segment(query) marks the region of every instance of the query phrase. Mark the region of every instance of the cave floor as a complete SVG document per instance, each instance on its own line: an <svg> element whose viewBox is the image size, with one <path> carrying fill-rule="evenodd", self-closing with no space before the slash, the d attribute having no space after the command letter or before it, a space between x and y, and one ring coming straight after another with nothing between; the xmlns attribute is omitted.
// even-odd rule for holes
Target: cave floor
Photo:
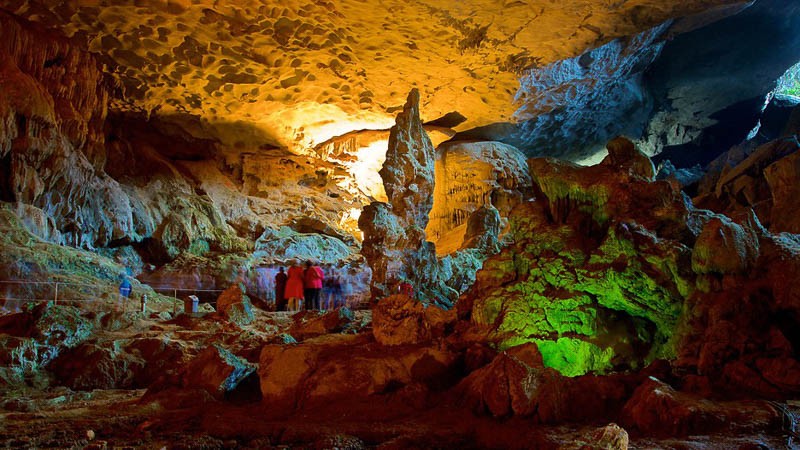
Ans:
<svg viewBox="0 0 800 450"><path fill-rule="evenodd" d="M334 404L329 410L277 418L268 406L256 401L247 403L210 400L198 402L192 393L170 393L152 401L142 401L146 390L97 390L85 392L58 387L45 389L26 388L4 393L5 400L0 415L0 446L7 448L154 448L188 449L211 448L516 448L596 448L588 438L602 423L577 425L549 426L534 425L524 419L497 420L476 417L458 408L443 407L411 414L407 411L382 411L368 416L357 407L352 411L337 409ZM718 449L800 448L796 440L790 445L786 435L747 434L734 435L722 434L657 439L632 435L629 448Z"/></svg>
<svg viewBox="0 0 800 450"><path fill-rule="evenodd" d="M203 391L173 388L150 393L143 389L116 389L74 390L40 378L31 378L21 385L0 387L0 448L92 448L196 449L233 448L367 448L400 449L410 448L507 449L594 448L591 435L609 422L538 426L529 418L496 419L475 415L433 392L425 407L406 405L391 396L374 398L365 403L332 404L316 409L287 414L261 401L258 386L254 385L225 400L215 399ZM216 319L182 316L172 321L113 317L122 326L95 330L94 340L109 342L132 337L151 338L168 335L179 341L207 345L212 342L235 342L238 347L248 347L286 330L292 322L291 314L257 311L255 320L247 329L250 333L232 332ZM786 433L757 430L750 433L725 433L675 438L630 435L630 448L721 449L800 448L800 444L790 445ZM356 318L369 322L371 313L358 311ZM800 402L790 403L795 417L800 417Z"/></svg>

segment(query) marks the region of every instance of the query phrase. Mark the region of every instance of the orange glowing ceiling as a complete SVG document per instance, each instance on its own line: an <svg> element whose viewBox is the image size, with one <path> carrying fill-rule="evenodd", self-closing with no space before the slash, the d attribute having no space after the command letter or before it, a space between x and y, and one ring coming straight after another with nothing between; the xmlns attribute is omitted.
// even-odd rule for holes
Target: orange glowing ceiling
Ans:
<svg viewBox="0 0 800 450"><path fill-rule="evenodd" d="M5 0L0 8L60 30L98 55L120 86L111 108L122 110L135 109L177 120L187 117L201 118L198 133L212 134L225 143L243 145L278 145L300 152L335 135L356 129L389 127L395 112L412 86L421 89L423 119L430 120L455 110L467 117L460 129L513 120L518 74L527 67L569 57L618 37L632 35L671 18L743 2L739 0L347 0L318 1L214 0L71 0Z"/></svg>

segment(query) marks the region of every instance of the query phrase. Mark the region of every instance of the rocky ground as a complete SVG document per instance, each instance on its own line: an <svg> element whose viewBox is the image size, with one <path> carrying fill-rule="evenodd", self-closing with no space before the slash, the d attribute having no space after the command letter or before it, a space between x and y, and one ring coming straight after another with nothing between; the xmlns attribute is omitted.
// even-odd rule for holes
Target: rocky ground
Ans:
<svg viewBox="0 0 800 450"><path fill-rule="evenodd" d="M659 381L644 381L619 415L608 411L590 420L571 420L564 424L542 417L547 408L575 409L597 407L596 402L558 406L554 401L579 402L576 398L540 400L539 413L517 415L494 407L504 401L519 404L513 392L525 360L537 366L535 348L482 356L474 345L459 353L457 342L465 342L473 331L452 329L453 319L444 312L424 311L400 296L387 299L386 306L371 313L340 310L327 313L267 313L255 310L250 325L236 326L226 314L208 313L160 321L155 314L145 319L131 314L120 315L115 325L96 328L89 338L56 358L45 371L27 374L21 382L3 384L1 443L11 448L541 448L783 448L788 443L787 413L800 413L799 404L784 404L785 412L772 403L749 401L710 402L675 392ZM134 378L147 378L148 368L161 367L148 385L113 377L112 364L135 355L143 356L147 364L127 366ZM90 345L98 349L119 349L106 355L106 363L70 356L72 351ZM177 352L146 355L131 350L156 339ZM676 432L635 429L643 420L669 422ZM537 367L526 377L537 384L552 382L541 378L541 356ZM45 326L42 310L28 334L35 335ZM477 359L494 360L469 376L469 368ZM208 357L209 353L220 354L221 349L231 349L229 359ZM257 371L237 371L251 362L262 365ZM584 394L587 400L603 393L589 389ZM297 390L273 389L297 382ZM661 398L654 403L646 398L652 391ZM636 411L636 403L647 402L646 411ZM621 420L631 432L608 422ZM562 390L564 385L551 384L546 390ZM281 365L275 373L269 372L272 363ZM482 371L487 380L474 376Z"/></svg>

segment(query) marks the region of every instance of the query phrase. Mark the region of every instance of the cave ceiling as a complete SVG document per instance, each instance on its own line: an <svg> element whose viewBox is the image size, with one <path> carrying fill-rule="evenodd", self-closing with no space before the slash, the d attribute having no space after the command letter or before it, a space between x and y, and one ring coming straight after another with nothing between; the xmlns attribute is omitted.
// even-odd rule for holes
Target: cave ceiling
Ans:
<svg viewBox="0 0 800 450"><path fill-rule="evenodd" d="M284 1L246 0L110 1L86 0L56 1L4 0L0 6L16 15L59 31L95 54L112 77L115 88L110 111L136 111L180 124L195 136L214 138L225 144L239 147L280 146L299 153L325 140L353 130L388 128L409 90L415 86L422 92L422 120L433 120L455 111L467 118L456 129L464 130L496 123L514 122L519 103L520 76L525 70L575 56L618 38L631 37L673 18L713 20L747 3L739 0L449 0L384 0Z"/></svg>

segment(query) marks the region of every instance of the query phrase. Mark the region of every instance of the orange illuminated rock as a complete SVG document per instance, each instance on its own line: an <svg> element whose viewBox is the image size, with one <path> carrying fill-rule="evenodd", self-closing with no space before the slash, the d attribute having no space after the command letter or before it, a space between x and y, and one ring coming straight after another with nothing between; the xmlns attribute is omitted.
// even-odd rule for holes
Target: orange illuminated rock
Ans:
<svg viewBox="0 0 800 450"><path fill-rule="evenodd" d="M501 217L506 218L512 209L523 200L525 191L531 187L531 180L524 154L514 147L498 142L458 142L446 143L437 148L437 156L435 164L435 175L436 181L433 194L434 201L426 231L432 242L436 243L437 251L440 255L450 254L462 247L466 226L474 212L485 206L495 207L499 212Z"/></svg>
<svg viewBox="0 0 800 450"><path fill-rule="evenodd" d="M455 310L445 311L436 306L426 306L405 295L399 294L380 299L373 309L373 334L378 342L384 345L416 344L430 341L444 336L446 330L455 323Z"/></svg>
<svg viewBox="0 0 800 450"><path fill-rule="evenodd" d="M517 107L513 101L520 71L577 55L617 38L631 36L670 19L705 11L704 22L730 13L713 7L740 4L741 0L667 2L648 0L606 7L589 0L574 0L556 3L506 3L495 0L448 1L412 6L400 0L385 2L312 2L289 0L280 4L251 1L218 3L213 1L124 3L98 6L95 2L67 2L54 7L42 0L19 0L7 6L11 12L66 34L106 64L120 93L112 101L113 110L144 110L178 122L184 113L203 119L204 127L228 146L256 147L264 142L302 152L334 136L361 129L387 129L406 92L415 86L429 96L425 109L425 120L432 120L456 110L468 118L459 129L510 121Z"/></svg>
<svg viewBox="0 0 800 450"><path fill-rule="evenodd" d="M238 283L235 283L218 297L216 305L216 311L228 320L241 326L251 324L254 319L252 303L249 298L244 292L244 286Z"/></svg>

